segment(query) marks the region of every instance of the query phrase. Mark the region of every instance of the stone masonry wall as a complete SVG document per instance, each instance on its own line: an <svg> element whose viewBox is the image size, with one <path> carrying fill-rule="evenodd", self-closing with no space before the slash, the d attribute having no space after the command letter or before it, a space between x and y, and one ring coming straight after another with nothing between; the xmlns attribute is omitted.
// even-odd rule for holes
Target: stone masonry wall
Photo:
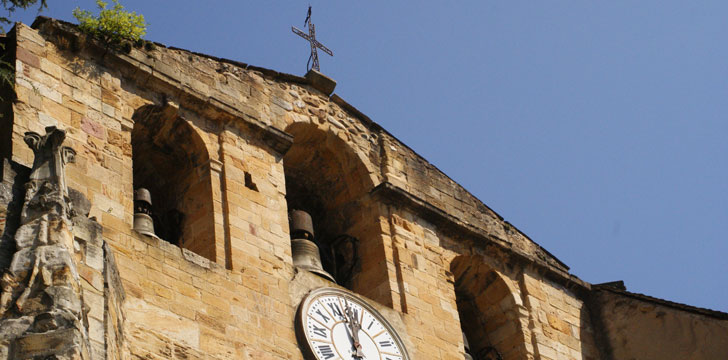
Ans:
<svg viewBox="0 0 728 360"><path fill-rule="evenodd" d="M603 359L642 359L646 360L669 359L723 359L728 353L728 316L724 314L672 303L622 291L601 288L594 291L594 304L599 317L604 326L604 334L608 350Z"/></svg>
<svg viewBox="0 0 728 360"><path fill-rule="evenodd" d="M68 144L78 151L77 163L67 168L67 183L88 197L92 205L89 215L103 224L103 238L115 258L125 295L121 311L115 315L123 315L124 337L128 342L132 357L143 357L146 351L160 357L264 358L261 354L275 354L282 359L298 352L290 323L293 313L288 303L287 285L292 273L285 206L281 206L283 193L275 185L275 161L269 152L249 145L233 124L222 133L218 123L183 112L191 126L198 130L209 149L212 170L217 176L215 195L217 229L214 237L224 255L217 264L165 242L144 238L132 232L132 170L130 134L136 109L154 102L163 93L149 93L137 88L134 82L122 81L123 75L116 71L101 67L85 58L60 49L37 32L21 24L16 29L18 41L17 82L13 119L13 159L23 164L29 164L32 157L22 146L22 133L52 124L68 129ZM259 183L257 197L238 187L242 178L237 176L235 163L245 164ZM90 312L90 319L109 317L106 339L113 335L114 313ZM97 278L89 273L89 293L98 292ZM227 188L226 201L222 202L221 183ZM255 337L248 335L260 332L280 335ZM282 171L278 170L278 182L282 184ZM223 224L236 224L224 229Z"/></svg>
<svg viewBox="0 0 728 360"><path fill-rule="evenodd" d="M491 329L484 344L494 345L506 359L599 359L599 353L594 343L590 315L583 302L570 291L525 268L515 266L514 260L477 246L477 241L453 237L404 209L393 207L388 232L391 236L397 277L402 295L401 302L409 333L421 354L439 354L432 358L445 359L462 359L462 339L458 331L460 324L456 302L456 288L469 288L474 295L485 293L501 294L492 299L476 299L479 313L489 316L489 321L510 325ZM484 285L487 273L495 273L503 287L502 293ZM457 258L461 270L442 265L454 263ZM503 321L496 319L504 315ZM472 275L463 275L469 271Z"/></svg>
<svg viewBox="0 0 728 360"><path fill-rule="evenodd" d="M456 291L460 283L450 267L456 257L487 266L481 274L495 274L501 287L495 300L483 299L479 309L503 325L489 331L489 341L500 346L505 358L597 359L591 336L589 318L577 291L564 287L564 282L583 289L586 285L568 277L561 265L453 182L347 104L332 100L306 84L305 79L170 48L115 54L77 35L71 26L40 19L35 30L21 24L17 25L16 97L12 117L12 155L12 161L28 166L33 160L22 141L23 133L54 125L68 130L67 143L77 151L77 163L67 166L67 183L90 200L89 215L103 227L102 241L78 235L84 250L76 261L91 308L89 315L90 337L99 341L108 358L157 359L301 359L292 323L302 291L310 286L336 285L302 275L293 268L289 243L284 153L295 140L283 133L294 124L306 124L326 134L332 145L345 147L353 156L336 160L356 162L364 185L389 183L446 212L461 225L445 228L430 221L408 206L389 203L366 193L360 199L367 225L361 235L373 239L367 253L381 255L362 270L361 277L383 279L383 285L367 295L401 332L413 359L462 359L463 346ZM208 163L200 169L209 175L209 200L213 210L214 232L209 238L211 253L200 254L133 231L133 167L131 137L135 122L150 108L182 121L201 139ZM464 287L478 289L477 281Z"/></svg>
<svg viewBox="0 0 728 360"><path fill-rule="evenodd" d="M543 359L600 359L599 353L596 346L594 328L591 322L591 315L583 300L570 290L529 271L524 271L521 275L521 286L525 294L524 299L526 305L529 309L530 326L533 330L533 341L536 353Z"/></svg>

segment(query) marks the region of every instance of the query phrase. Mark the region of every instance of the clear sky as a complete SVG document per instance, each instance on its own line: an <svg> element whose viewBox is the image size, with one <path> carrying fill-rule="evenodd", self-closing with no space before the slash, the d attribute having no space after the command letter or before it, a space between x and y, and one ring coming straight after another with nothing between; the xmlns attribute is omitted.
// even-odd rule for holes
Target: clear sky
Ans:
<svg viewBox="0 0 728 360"><path fill-rule="evenodd" d="M572 268L571 272L590 283L624 280L629 291L728 312L728 141L728 2L692 0L531 1L509 0L449 1L312 1L318 39L335 53L333 59L321 53L321 71L338 81L337 93L372 118ZM291 24L302 29L308 1L175 1L125 0L126 8L144 14L151 25L146 39L298 75L305 74L308 44L290 31ZM48 0L50 8L42 14L71 21L72 8L96 9L93 1ZM14 17L31 24L35 11Z"/></svg>

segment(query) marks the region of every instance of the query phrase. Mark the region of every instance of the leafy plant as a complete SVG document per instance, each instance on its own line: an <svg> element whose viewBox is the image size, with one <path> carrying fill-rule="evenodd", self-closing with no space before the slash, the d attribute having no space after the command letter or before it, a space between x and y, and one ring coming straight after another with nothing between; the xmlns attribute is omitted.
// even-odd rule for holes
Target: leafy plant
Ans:
<svg viewBox="0 0 728 360"><path fill-rule="evenodd" d="M147 24L143 15L132 12L124 11L124 7L116 0L112 0L114 4L112 8L107 9L108 3L98 0L96 2L99 9L99 15L95 16L89 11L77 8L73 11L73 15L79 22L79 26L80 30L99 39L111 47L123 47L125 44L139 42L146 33Z"/></svg>
<svg viewBox="0 0 728 360"><path fill-rule="evenodd" d="M9 14L8 16L18 9L26 9L36 4L40 1L39 12L45 8L47 8L47 0L0 0L0 4L7 10ZM0 24L11 24L10 18L5 16L0 16ZM0 25L0 32L5 33L4 28Z"/></svg>

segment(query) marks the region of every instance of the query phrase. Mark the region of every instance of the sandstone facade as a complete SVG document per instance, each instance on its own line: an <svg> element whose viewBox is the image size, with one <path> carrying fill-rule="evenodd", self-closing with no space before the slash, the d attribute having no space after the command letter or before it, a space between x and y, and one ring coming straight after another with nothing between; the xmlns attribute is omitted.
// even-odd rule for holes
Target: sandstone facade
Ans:
<svg viewBox="0 0 728 360"><path fill-rule="evenodd" d="M64 299L73 299L73 321L66 323L73 333L60 339L74 341L57 358L107 359L303 359L293 322L299 303L308 291L323 286L343 287L363 297L386 317L402 338L412 359L464 359L463 331L473 352L487 350L506 359L640 359L641 348L623 340L622 317L609 315L608 311L630 314L620 302L601 303L591 285L570 274L566 266L421 157L338 96L322 93L321 78L300 77L174 48L133 49L128 53L115 51L84 37L71 25L40 17L31 28L19 23L5 40L6 58L16 65L15 87L3 93L15 99L3 105L0 154L5 159L0 187L1 264L4 300L0 321L25 324L15 334L0 328L0 359L46 357L47 350L27 350L23 338L34 337L33 346L46 349L62 326L35 326ZM65 131L65 145L75 150L75 162L65 166L62 205L87 211L49 216L30 225L22 219L23 193L37 155L24 141L27 131L44 135L49 125ZM29 246L29 262L39 257L38 228L56 229L68 273L65 294L54 301L39 301L37 309L24 315L15 305L25 289L34 286L32 276L15 268L16 257ZM313 216L327 271L337 275L338 284L292 266L288 210L305 208ZM134 188L149 188L157 214L157 237L144 236L133 230ZM710 327L699 334L726 339L726 320L697 314L689 321L675 320L676 326ZM335 241L345 235L356 251L336 253ZM692 359L706 359L724 348L716 348ZM665 306L679 319L685 308ZM708 341L700 347L720 346Z"/></svg>

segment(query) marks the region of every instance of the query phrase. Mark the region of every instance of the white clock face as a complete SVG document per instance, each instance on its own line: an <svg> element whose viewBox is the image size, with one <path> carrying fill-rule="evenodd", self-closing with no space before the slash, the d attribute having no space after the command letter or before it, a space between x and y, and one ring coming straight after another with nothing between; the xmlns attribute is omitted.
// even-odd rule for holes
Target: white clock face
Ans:
<svg viewBox="0 0 728 360"><path fill-rule="evenodd" d="M304 303L300 313L302 326L312 353L320 360L404 360L408 359L399 338L377 311L361 301L342 291L334 289L328 289L310 297Z"/></svg>

